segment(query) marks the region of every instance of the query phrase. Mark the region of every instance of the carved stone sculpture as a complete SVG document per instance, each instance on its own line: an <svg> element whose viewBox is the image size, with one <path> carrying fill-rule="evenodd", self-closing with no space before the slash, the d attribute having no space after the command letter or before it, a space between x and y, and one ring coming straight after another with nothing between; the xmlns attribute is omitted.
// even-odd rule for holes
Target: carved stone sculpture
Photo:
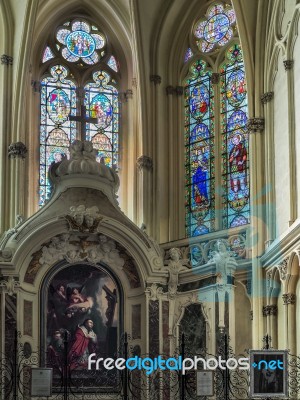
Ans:
<svg viewBox="0 0 300 400"><path fill-rule="evenodd" d="M103 217L100 215L98 207L94 206L87 209L83 204L78 206L70 206L70 213L65 217L68 222L70 231L71 230L82 232L88 232L92 233L96 232L100 222L103 220Z"/></svg>
<svg viewBox="0 0 300 400"><path fill-rule="evenodd" d="M225 243L221 240L218 240L216 244L216 250L212 252L211 257L211 262L214 262L216 264L217 284L221 285L227 283L227 277L232 275L235 270L237 266L237 263L234 257L233 252L227 250Z"/></svg>
<svg viewBox="0 0 300 400"><path fill-rule="evenodd" d="M178 248L171 248L168 253L169 259L165 260L166 269L168 270L169 274L168 287L168 291L169 297L173 297L176 295L178 287L178 276L180 272L189 269L188 267L189 261L188 259L182 259L182 255L180 249Z"/></svg>

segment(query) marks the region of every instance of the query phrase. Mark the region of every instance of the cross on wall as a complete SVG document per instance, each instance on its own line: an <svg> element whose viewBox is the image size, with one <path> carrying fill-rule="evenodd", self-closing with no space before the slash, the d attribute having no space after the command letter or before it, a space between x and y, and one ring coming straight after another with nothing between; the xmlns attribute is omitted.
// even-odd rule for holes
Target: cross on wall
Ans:
<svg viewBox="0 0 300 400"><path fill-rule="evenodd" d="M98 123L98 119L96 118L87 117L86 114L86 107L83 105L81 105L81 111L79 116L77 115L78 116L69 115L69 120L79 122L81 126L81 135L82 141L86 140L86 123L91 123L96 124Z"/></svg>

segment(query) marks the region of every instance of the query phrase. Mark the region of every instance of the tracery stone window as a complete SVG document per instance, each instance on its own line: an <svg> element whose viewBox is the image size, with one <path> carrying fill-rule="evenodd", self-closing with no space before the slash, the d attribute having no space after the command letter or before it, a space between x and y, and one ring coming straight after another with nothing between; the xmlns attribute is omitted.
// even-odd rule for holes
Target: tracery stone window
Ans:
<svg viewBox="0 0 300 400"><path fill-rule="evenodd" d="M43 51L41 59L43 75L41 79L40 116L40 156L39 205L42 206L50 198L51 192L48 176L48 169L52 162L59 162L65 157L69 157L68 149L71 142L77 139L82 140L91 140L98 151L97 161L116 167L118 166L119 118L118 84L119 80L119 64L116 57L112 54L105 35L94 25L85 19L77 18L68 20L62 25L57 27L56 31L51 35Z"/></svg>
<svg viewBox="0 0 300 400"><path fill-rule="evenodd" d="M188 71L185 81L185 135L186 155L185 160L186 188L186 236L197 236L218 230L242 226L248 224L250 216L249 195L249 177L248 134L246 129L247 117L247 94L245 74L242 50L239 41L234 10L229 4L219 2L212 5L207 9L206 15L194 23L192 38L183 60L188 64Z"/></svg>

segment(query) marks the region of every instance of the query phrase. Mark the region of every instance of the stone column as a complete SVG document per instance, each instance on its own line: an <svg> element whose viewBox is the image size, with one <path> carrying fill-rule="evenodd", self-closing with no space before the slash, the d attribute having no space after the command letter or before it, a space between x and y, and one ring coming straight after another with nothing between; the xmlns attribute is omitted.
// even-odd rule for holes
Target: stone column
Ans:
<svg viewBox="0 0 300 400"><path fill-rule="evenodd" d="M287 309L286 313L287 315L287 346L290 351L292 354L296 354L296 295L292 293L286 293L282 295L283 301L283 302Z"/></svg>
<svg viewBox="0 0 300 400"><path fill-rule="evenodd" d="M0 111L1 115L0 124L0 148L3 149L0 159L0 185L2 189L0 195L0 234L10 226L9 214L10 216L10 201L9 197L10 189L10 178L11 170L10 161L7 156L7 151L8 147L11 142L10 133L12 128L11 124L12 120L11 114L12 102L12 85L13 63L13 57L7 54L1 54L0 75Z"/></svg>
<svg viewBox="0 0 300 400"><path fill-rule="evenodd" d="M9 354L14 344L15 331L18 330L17 315L17 291L20 285L18 281L13 276L7 276L9 277L4 277L4 279L0 281L0 290L2 293L2 297L1 301L2 305L1 314L2 341L1 345L3 350L5 354Z"/></svg>

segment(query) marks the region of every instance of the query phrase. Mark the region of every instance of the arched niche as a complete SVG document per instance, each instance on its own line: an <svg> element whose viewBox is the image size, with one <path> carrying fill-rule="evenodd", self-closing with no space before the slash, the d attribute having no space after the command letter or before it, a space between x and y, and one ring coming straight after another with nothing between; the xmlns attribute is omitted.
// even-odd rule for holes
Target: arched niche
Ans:
<svg viewBox="0 0 300 400"><path fill-rule="evenodd" d="M207 346L207 333L208 331L207 326L207 322L205 316L203 312L203 307L201 303L193 303L185 307L179 325L179 331L180 337L184 333L185 337L185 341L189 352L192 354L198 354L202 352Z"/></svg>

